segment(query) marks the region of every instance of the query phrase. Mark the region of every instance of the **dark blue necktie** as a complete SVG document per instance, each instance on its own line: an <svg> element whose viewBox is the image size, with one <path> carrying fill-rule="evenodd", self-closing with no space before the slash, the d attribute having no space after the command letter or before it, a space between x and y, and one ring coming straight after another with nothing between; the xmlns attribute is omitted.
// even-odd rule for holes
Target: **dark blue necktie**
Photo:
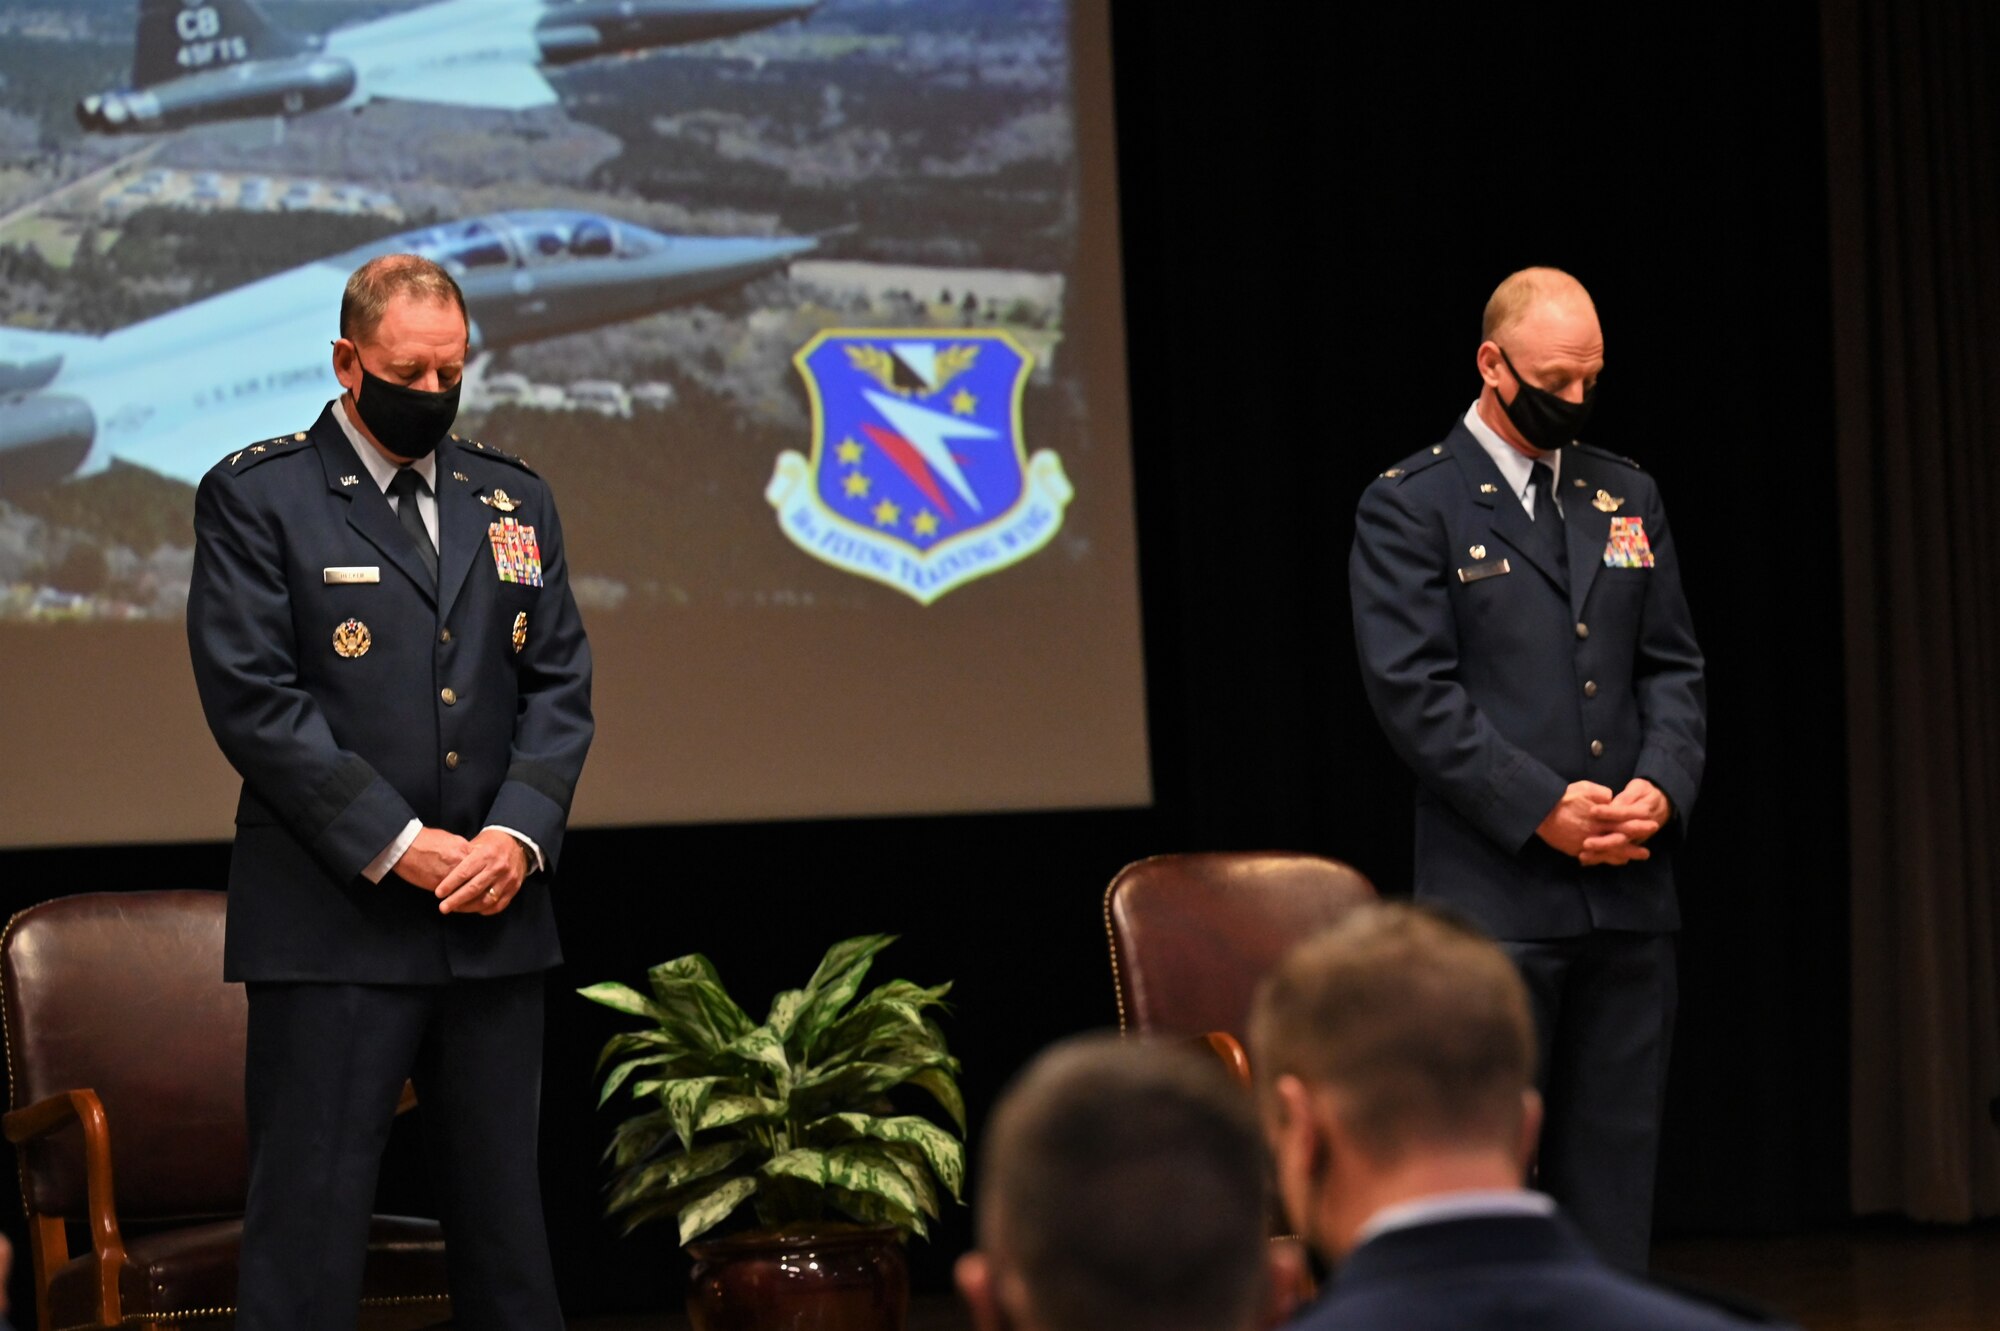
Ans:
<svg viewBox="0 0 2000 1331"><path fill-rule="evenodd" d="M397 513L400 524L413 539L434 587L438 577L438 563L437 552L422 517L417 500L419 494L427 489L422 477L413 469L405 467L399 470L393 478L388 489L388 494L397 499Z"/></svg>
<svg viewBox="0 0 2000 1331"><path fill-rule="evenodd" d="M1567 576L1566 537L1562 519L1557 510L1554 498L1555 478L1553 470L1547 462L1537 461L1533 465L1534 492L1533 513L1537 535L1544 543L1551 565L1566 582Z"/></svg>

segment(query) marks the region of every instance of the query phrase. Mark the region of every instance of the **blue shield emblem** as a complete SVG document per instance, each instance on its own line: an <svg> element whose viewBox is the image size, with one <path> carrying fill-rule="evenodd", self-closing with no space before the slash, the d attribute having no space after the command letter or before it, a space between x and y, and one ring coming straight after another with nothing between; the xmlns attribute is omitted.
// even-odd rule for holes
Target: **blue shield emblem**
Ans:
<svg viewBox="0 0 2000 1331"><path fill-rule="evenodd" d="M1072 492L1056 455L1046 449L1029 457L1022 437L1021 400L1033 358L1004 330L823 330L793 357L811 399L813 426L811 459L789 451L781 455L766 494L787 536L807 554L847 571L887 583L926 605L958 586L1016 563L1043 548L1059 529Z"/></svg>

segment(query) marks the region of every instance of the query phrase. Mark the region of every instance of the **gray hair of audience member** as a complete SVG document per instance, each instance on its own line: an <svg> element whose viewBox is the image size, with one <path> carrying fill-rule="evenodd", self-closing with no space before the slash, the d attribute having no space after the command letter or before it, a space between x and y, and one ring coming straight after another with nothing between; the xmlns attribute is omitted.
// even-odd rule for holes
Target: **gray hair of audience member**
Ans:
<svg viewBox="0 0 2000 1331"><path fill-rule="evenodd" d="M1266 1296L1267 1163L1251 1099L1212 1062L1186 1048L1101 1035L1075 1038L1047 1050L1016 1079L990 1123L978 1182L981 1242L998 1270L1012 1269L1043 1331L1215 1331L1254 1324Z"/></svg>
<svg viewBox="0 0 2000 1331"><path fill-rule="evenodd" d="M341 337L359 342L374 334L391 302L400 296L431 302L454 304L469 328L470 323L462 291L451 275L438 263L416 254L396 253L371 258L349 276L343 293L339 327Z"/></svg>
<svg viewBox="0 0 2000 1331"><path fill-rule="evenodd" d="M1361 907L1331 928L1298 945L1259 988L1250 1022L1251 1060L1261 1091L1286 1074L1334 1095L1343 1121L1369 1157L1387 1163L1421 1149L1514 1144L1518 1141L1537 1054L1527 992L1512 961L1489 939L1454 918L1416 905L1385 903Z"/></svg>

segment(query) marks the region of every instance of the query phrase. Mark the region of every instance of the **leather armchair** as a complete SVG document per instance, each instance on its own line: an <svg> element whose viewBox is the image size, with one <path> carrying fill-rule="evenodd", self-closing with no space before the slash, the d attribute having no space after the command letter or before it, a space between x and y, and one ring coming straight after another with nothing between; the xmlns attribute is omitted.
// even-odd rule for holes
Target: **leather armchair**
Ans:
<svg viewBox="0 0 2000 1331"><path fill-rule="evenodd" d="M1367 877L1342 862L1310 855L1273 852L1214 852L1155 856L1126 866L1112 881L1103 900L1121 1032L1179 1036L1205 1043L1238 1081L1248 1084L1251 1070L1242 1043L1256 986L1294 943L1332 924L1355 906L1377 898Z"/></svg>
<svg viewBox="0 0 2000 1331"><path fill-rule="evenodd" d="M16 1150L31 1239L37 1312L43 1330L230 1324L247 1184L247 1137L243 1093L247 1008L242 987L221 981L225 893L189 891L79 894L43 903L16 914L0 937L0 973L11 1109L0 1123ZM441 1232L435 1221L377 1216L371 1227L364 1293L365 1325L403 1327L434 1325L449 1317ZM72 1257L68 1233L75 1224L87 1234L87 1251Z"/></svg>

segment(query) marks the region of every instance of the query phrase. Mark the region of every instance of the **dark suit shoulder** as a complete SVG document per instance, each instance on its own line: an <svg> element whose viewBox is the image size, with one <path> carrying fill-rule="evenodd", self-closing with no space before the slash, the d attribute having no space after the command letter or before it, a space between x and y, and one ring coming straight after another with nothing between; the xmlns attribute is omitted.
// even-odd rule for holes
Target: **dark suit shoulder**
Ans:
<svg viewBox="0 0 2000 1331"><path fill-rule="evenodd" d="M1572 444L1572 448L1581 453L1644 472L1642 465L1634 459L1597 446L1578 441Z"/></svg>
<svg viewBox="0 0 2000 1331"><path fill-rule="evenodd" d="M523 458L508 453L493 445L453 435L452 438L464 455L475 459L486 458L506 464L532 476L537 474Z"/></svg>
<svg viewBox="0 0 2000 1331"><path fill-rule="evenodd" d="M208 474L212 476L232 476L240 475L280 457L310 456L314 450L305 446L310 438L304 431L267 438L231 451L212 466Z"/></svg>
<svg viewBox="0 0 2000 1331"><path fill-rule="evenodd" d="M1447 455L1445 444L1436 444L1420 450L1381 472L1376 479L1394 484L1400 484L1443 461Z"/></svg>

